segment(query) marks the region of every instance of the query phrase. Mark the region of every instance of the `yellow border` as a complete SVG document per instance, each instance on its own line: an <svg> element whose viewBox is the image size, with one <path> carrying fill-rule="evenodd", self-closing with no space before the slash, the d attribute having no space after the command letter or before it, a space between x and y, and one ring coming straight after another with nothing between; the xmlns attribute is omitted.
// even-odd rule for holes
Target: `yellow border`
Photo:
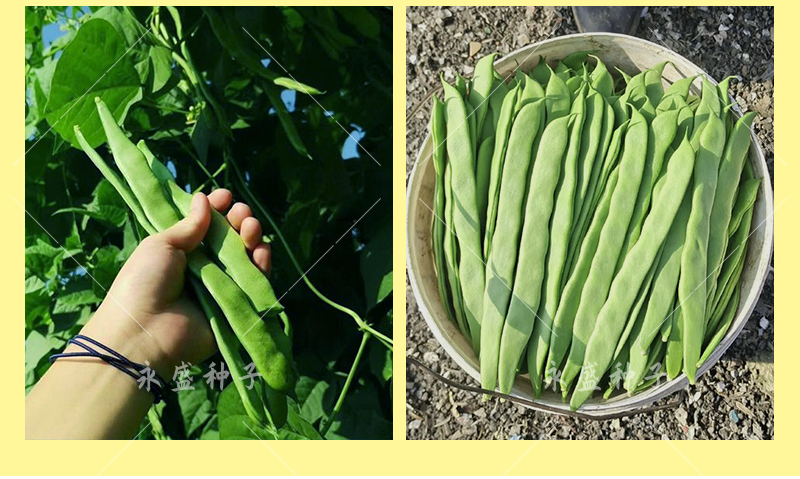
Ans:
<svg viewBox="0 0 800 479"><path fill-rule="evenodd" d="M24 22L22 5L6 8L7 19L1 31L3 66L20 68L20 73L2 76L5 113L1 118L0 143L7 146L2 175L6 197L0 203L7 229L0 239L0 251L4 273L2 280L8 337L0 350L6 391L0 397L5 429L0 440L0 474L94 474L225 475L264 474L337 475L422 474L426 475L579 474L630 474L685 475L798 474L796 433L800 420L792 401L800 396L800 388L788 371L780 382L781 403L776 399L776 440L761 442L681 441L585 441L499 442L405 441L405 300L405 232L405 5L395 4L394 33L394 256L394 300L396 356L394 385L395 441L365 441L342 443L151 441L143 442L24 441L23 361L22 323L24 290L22 281L24 213L12 199L24 202L24 162L11 166L23 153L22 134L24 110L19 96L24 89L21 58ZM784 164L776 160L775 204L789 198L776 215L776 248L781 259L781 280L776 282L776 308L780 308L780 334L775 335L775 354L785 366L795 363L800 327L793 314L795 306L784 299L798 296L794 273L800 271L799 256L791 247L798 239L797 210L800 200L791 198L799 183L800 155L781 149ZM790 135L800 127L795 114L799 101L788 93L799 70L789 49L800 43L795 23L799 7L784 1L776 11L776 57L784 60L774 71L783 79L777 83L784 92L775 128ZM784 407L778 420L778 403Z"/></svg>

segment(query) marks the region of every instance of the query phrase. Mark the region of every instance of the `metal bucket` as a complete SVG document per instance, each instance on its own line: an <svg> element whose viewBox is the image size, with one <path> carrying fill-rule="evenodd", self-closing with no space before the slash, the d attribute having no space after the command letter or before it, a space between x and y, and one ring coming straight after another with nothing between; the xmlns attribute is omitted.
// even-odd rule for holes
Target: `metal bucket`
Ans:
<svg viewBox="0 0 800 479"><path fill-rule="evenodd" d="M437 340L458 365L471 376L480 382L479 362L468 340L448 318L440 301L434 265L431 238L433 215L428 207L433 205L435 173L431 157L433 146L428 134L419 152L407 186L407 270L419 309ZM533 44L508 54L495 63L495 69L505 78L519 65L525 73L533 70L541 54L549 61L560 59L576 51L593 51L612 71L614 66L632 75L666 60L670 62L663 71L664 83L669 84L681 78L701 74L716 83L697 66L664 46L626 35L602 33L590 33L564 36ZM741 277L742 289L735 319L724 339L698 371L698 375L705 373L716 363L740 333L755 306L767 276L773 241L773 194L766 162L756 137L753 133L749 156L756 177L764 177L756 199L746 257ZM604 400L598 395L585 403L578 411L594 417L633 411L688 386L686 375L682 374L671 381L665 381L631 397L621 393ZM570 406L562 402L561 394L548 390L535 400L529 379L525 376L517 376L511 395L568 412ZM699 95L700 89L693 83L692 94ZM733 108L737 117L742 114L737 108Z"/></svg>

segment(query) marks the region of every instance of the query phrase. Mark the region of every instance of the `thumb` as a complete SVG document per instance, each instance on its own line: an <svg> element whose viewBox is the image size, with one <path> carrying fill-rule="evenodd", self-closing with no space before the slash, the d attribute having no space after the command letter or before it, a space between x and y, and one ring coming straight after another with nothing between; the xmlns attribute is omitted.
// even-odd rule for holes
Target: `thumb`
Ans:
<svg viewBox="0 0 800 479"><path fill-rule="evenodd" d="M205 236L209 226L211 214L209 201L205 194L201 193L196 193L192 199L189 214L183 219L171 227L161 232L162 239L172 246L185 252L189 252L197 248Z"/></svg>

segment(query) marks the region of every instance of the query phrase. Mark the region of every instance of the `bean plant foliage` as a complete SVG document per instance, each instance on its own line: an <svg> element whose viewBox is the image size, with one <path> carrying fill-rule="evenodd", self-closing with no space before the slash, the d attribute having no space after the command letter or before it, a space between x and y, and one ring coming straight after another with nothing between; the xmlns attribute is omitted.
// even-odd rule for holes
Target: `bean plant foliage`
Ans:
<svg viewBox="0 0 800 479"><path fill-rule="evenodd" d="M391 338L392 320L391 77L391 8L269 7L26 7L25 304L25 378L26 394L50 367L48 356L61 351L98 307L118 272L144 235L120 197L79 148L72 127L78 123L88 142L113 165L93 99L100 96L134 142L143 139L187 191L206 191L222 186L251 206L273 248L273 268L270 279L290 315L296 366L300 374L286 424L278 430L261 428L250 421L231 382L209 386L203 377L211 362L221 363L219 354L194 367L193 390L172 393L149 413L138 439L255 439L249 426L263 439L391 439L392 342L366 332L370 329Z"/></svg>

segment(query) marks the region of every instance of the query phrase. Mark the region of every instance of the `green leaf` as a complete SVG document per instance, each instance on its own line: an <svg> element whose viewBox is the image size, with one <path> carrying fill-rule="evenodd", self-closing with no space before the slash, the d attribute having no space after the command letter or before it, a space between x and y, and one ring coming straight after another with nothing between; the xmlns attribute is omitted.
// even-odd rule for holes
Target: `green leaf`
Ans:
<svg viewBox="0 0 800 479"><path fill-rule="evenodd" d="M223 390L219 397L217 405L219 429L219 433L220 439L248 440L260 440L276 439L274 435L265 428L255 422L247 415L243 404L236 388L231 384Z"/></svg>
<svg viewBox="0 0 800 479"><path fill-rule="evenodd" d="M65 140L78 147L73 128L76 124L80 125L83 134L90 145L94 148L106 141L93 98L100 96L121 124L131 105L143 98L139 76L134 68L131 57L126 54L127 49L125 41L110 23L101 19L91 19L80 28L75 37L64 50L53 75L50 95L46 108L46 120Z"/></svg>
<svg viewBox="0 0 800 479"><path fill-rule="evenodd" d="M41 239L37 239L37 243L26 248L25 253L25 267L43 278L54 278L57 273L58 267L62 258L65 254L63 249L49 245Z"/></svg>
<svg viewBox="0 0 800 479"><path fill-rule="evenodd" d="M190 385L194 390L182 390L178 396L179 400L180 408L184 423L186 436L191 437L203 427L204 425L213 415L214 404L208 397L209 392L206 384L199 373L199 368L193 368L191 376L193 379Z"/></svg>
<svg viewBox="0 0 800 479"><path fill-rule="evenodd" d="M361 270L364 280L367 308L370 309L387 297L393 290L392 249L392 223L387 223L366 245L361 254Z"/></svg>
<svg viewBox="0 0 800 479"><path fill-rule="evenodd" d="M308 421L312 423L326 416L324 407L325 403L325 395L331 385L324 381L318 381L313 387L303 402L299 413Z"/></svg>
<svg viewBox="0 0 800 479"><path fill-rule="evenodd" d="M393 372L392 352L390 350L380 347L382 348L371 348L369 357L370 371L384 383L384 384L392 378Z"/></svg>
<svg viewBox="0 0 800 479"><path fill-rule="evenodd" d="M354 27L361 35L375 40L380 34L380 25L378 21L367 8L361 7L335 7L337 11L341 14L342 18Z"/></svg>
<svg viewBox="0 0 800 479"><path fill-rule="evenodd" d="M312 424L307 421L296 412L294 407L290 407L289 410L287 420L292 429L304 438L314 440L321 440L322 437Z"/></svg>
<svg viewBox="0 0 800 479"><path fill-rule="evenodd" d="M150 59L152 63L154 76L153 81L153 92L157 92L166 85L167 85L172 75L172 56L170 50L164 47L158 46L152 46L150 49Z"/></svg>
<svg viewBox="0 0 800 479"><path fill-rule="evenodd" d="M315 88L305 84L296 81L290 78L286 77L279 77L274 79L274 84L280 86L303 93L314 95L323 94L326 93Z"/></svg>
<svg viewBox="0 0 800 479"><path fill-rule="evenodd" d="M25 281L25 314L26 328L31 329L41 323L51 322L49 313L50 299L50 292L48 291L46 283L36 276L28 276Z"/></svg>
<svg viewBox="0 0 800 479"><path fill-rule="evenodd" d="M53 314L59 314L76 312L80 310L82 306L89 305L95 305L100 303L101 299L90 290L84 290L59 296L56 300L53 310Z"/></svg>

